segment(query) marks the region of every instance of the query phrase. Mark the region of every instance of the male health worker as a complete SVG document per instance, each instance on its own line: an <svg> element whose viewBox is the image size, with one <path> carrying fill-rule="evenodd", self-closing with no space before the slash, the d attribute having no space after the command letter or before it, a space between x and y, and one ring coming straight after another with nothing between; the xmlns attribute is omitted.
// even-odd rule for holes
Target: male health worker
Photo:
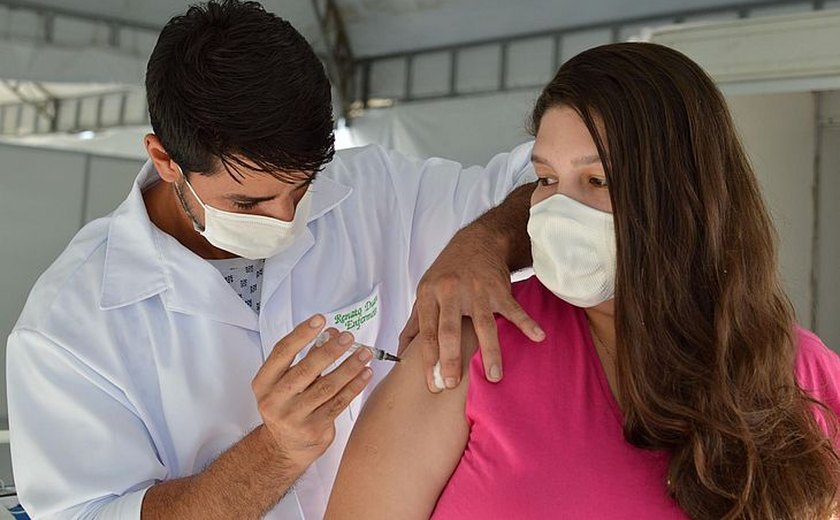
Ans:
<svg viewBox="0 0 840 520"><path fill-rule="evenodd" d="M422 276L442 252L425 282L418 318L432 340L439 318L442 329L467 314L488 325L481 332L492 344L492 312L505 313L537 339L540 332L507 295L509 270L529 262L526 234L528 187L516 188L533 180L529 144L494 158L485 168L466 168L442 159L419 161L373 146L334 154L330 86L322 66L306 41L286 22L254 3L225 0L191 8L165 25L148 63L146 86L153 131L144 139L149 158L125 201L110 215L84 227L36 284L8 341L7 355L11 441L16 484L22 504L34 518L321 518L344 446L368 385L375 384L391 368L363 351L347 353L350 340L395 350ZM312 338L328 328L331 340L311 349ZM487 373L499 379L499 365ZM464 230L455 232L499 204Z"/></svg>

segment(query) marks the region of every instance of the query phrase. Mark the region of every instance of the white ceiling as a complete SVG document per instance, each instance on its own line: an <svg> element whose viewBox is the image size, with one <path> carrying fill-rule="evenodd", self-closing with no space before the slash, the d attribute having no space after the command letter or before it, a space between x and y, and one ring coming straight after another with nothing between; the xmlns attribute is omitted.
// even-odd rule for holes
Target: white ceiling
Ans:
<svg viewBox="0 0 840 520"><path fill-rule="evenodd" d="M367 56L447 44L459 43L582 24L682 10L741 3L754 3L760 0L461 0L336 0L344 16L354 53L358 56ZM183 12L195 0L37 0L37 3L94 14L106 15L161 26L173 15ZM320 43L320 33L310 0L263 0L267 9L287 19L310 40Z"/></svg>

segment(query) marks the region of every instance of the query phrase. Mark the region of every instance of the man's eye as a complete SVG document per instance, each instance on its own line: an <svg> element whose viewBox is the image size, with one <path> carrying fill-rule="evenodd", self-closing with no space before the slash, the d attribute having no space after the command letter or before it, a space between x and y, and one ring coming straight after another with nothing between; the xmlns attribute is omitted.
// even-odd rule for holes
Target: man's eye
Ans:
<svg viewBox="0 0 840 520"><path fill-rule="evenodd" d="M233 203L235 207L241 209L245 210L254 208L257 204L256 202L242 202L234 201Z"/></svg>
<svg viewBox="0 0 840 520"><path fill-rule="evenodd" d="M538 184L541 186L545 187L550 186L556 184L557 180L553 178L547 177L542 177L538 179Z"/></svg>
<svg viewBox="0 0 840 520"><path fill-rule="evenodd" d="M608 186L608 184L606 178L600 177L591 177L589 181L590 184L596 187L600 188L604 188Z"/></svg>

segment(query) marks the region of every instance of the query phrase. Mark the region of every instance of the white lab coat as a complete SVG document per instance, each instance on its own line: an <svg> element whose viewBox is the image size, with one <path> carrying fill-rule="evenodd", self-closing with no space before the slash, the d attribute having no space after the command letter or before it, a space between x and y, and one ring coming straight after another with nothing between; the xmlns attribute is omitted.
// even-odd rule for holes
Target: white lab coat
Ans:
<svg viewBox="0 0 840 520"><path fill-rule="evenodd" d="M307 230L288 250L265 261L261 313L258 317L231 289L217 270L149 222L141 191L160 178L149 162L143 167L130 194L113 214L86 225L36 284L8 340L7 359L9 415L15 480L22 505L36 518L139 518L144 491L157 482L196 474L262 422L249 384L277 341L310 315L324 312L331 323L353 331L360 341L395 351L399 333L409 315L418 280L455 231L503 200L515 186L534 180L529 143L494 158L485 168L469 168L441 159L419 161L373 146L340 152L312 184L312 208ZM322 519L341 454L362 401L360 397L337 421L336 441L266 518ZM374 362L374 383L384 377L390 365Z"/></svg>

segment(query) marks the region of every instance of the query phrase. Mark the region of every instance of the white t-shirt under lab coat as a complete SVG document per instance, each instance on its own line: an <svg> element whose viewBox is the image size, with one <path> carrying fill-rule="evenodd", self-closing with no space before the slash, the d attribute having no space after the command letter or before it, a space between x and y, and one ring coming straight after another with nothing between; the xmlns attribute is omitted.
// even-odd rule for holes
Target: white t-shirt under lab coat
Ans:
<svg viewBox="0 0 840 520"><path fill-rule="evenodd" d="M485 167L466 168L442 159L419 161L373 146L340 152L312 184L312 208L306 232L286 251L265 261L259 314L255 313L229 286L218 270L150 223L141 192L160 178L149 162L143 167L128 197L115 212L84 227L34 286L21 316L8 340L7 357L9 415L15 480L22 505L36 518L139 518L144 492L155 483L196 474L262 422L249 384L277 340L310 315L324 312L331 324L354 333L361 342L393 350L410 311L419 278L456 231L505 198L512 188L535 179L529 160L531 144L524 144L509 154L498 155ZM360 397L338 418L336 441L266 518L322 519L341 454L361 405ZM391 366L374 362L374 385Z"/></svg>

